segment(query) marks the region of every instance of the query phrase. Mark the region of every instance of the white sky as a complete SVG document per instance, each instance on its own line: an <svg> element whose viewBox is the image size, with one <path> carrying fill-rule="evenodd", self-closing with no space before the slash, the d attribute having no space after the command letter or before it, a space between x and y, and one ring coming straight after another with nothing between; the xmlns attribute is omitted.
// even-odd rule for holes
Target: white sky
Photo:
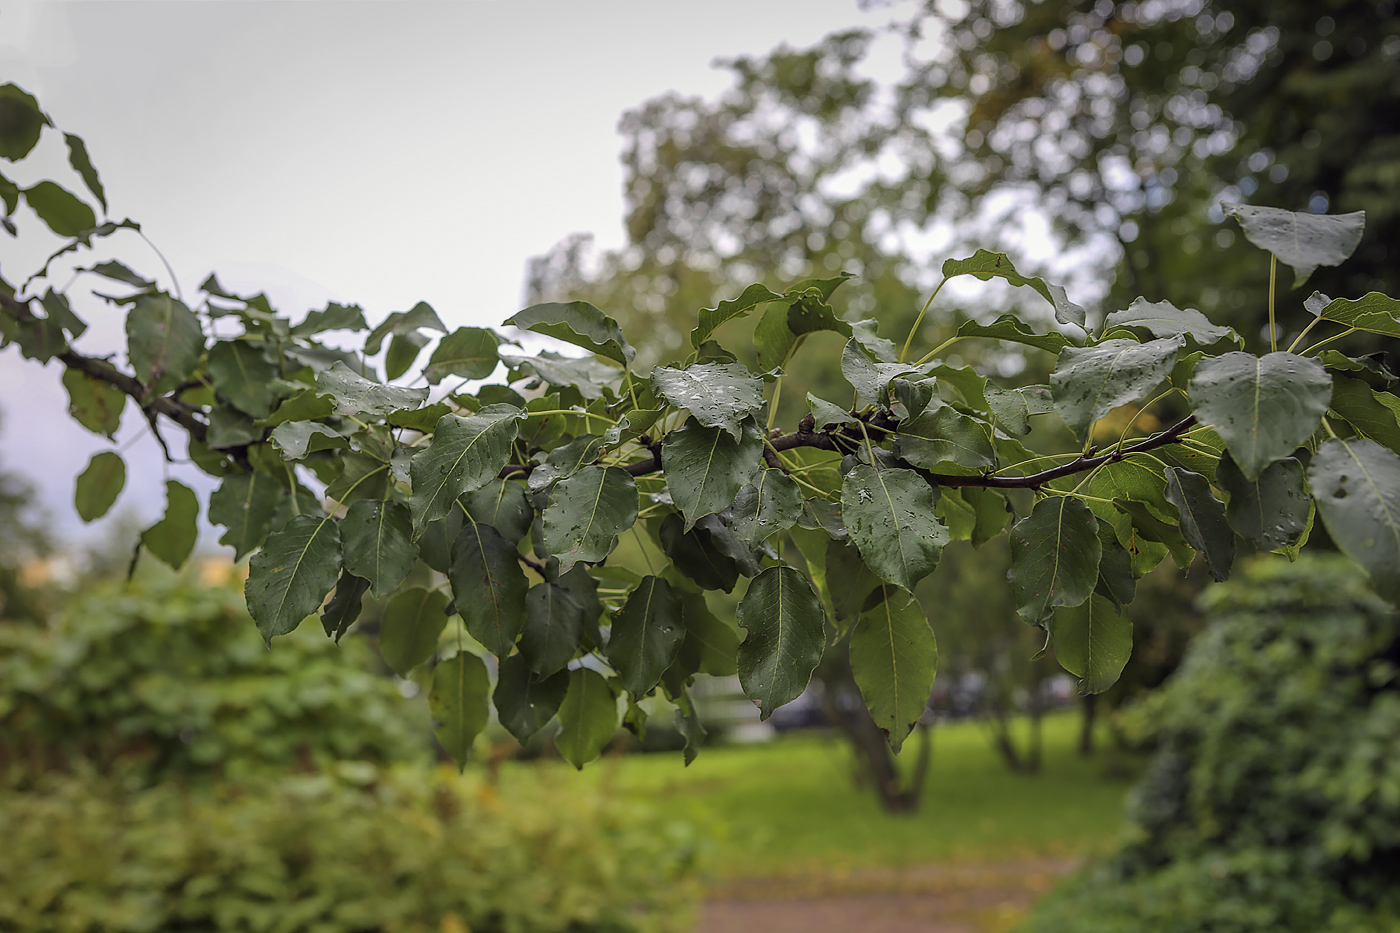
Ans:
<svg viewBox="0 0 1400 933"><path fill-rule="evenodd" d="M494 325L519 309L525 262L575 231L593 231L604 248L622 243L619 117L623 111L667 90L713 97L728 81L709 64L718 56L764 53L781 42L804 46L839 28L885 22L890 11L860 12L853 0L715 0L704 3L631 0L467 0L435 3L245 2L0 2L0 83L12 81L34 94L61 130L82 135L105 184L112 218L133 217L168 258L187 294L213 269L235 291L265 290L292 317L332 299L361 303L371 321L426 299L449 326ZM86 534L71 507L73 481L92 453L111 446L67 419L58 363L42 368L9 349L0 354L0 466L32 479L61 536ZM107 523L125 507L152 521L163 505L165 469L154 441L145 437L125 452L129 482ZM17 286L47 251L30 245L36 225L21 207L21 240L0 233L0 266ZM100 304L80 307L92 327L78 348L91 354L124 350L119 312ZM47 176L73 187L60 135L49 132L40 173L7 164L4 171L22 185ZM133 237L118 252L147 275L161 268L153 254ZM189 465L168 471L206 496L212 481ZM142 418L128 405L119 444L138 435Z"/></svg>

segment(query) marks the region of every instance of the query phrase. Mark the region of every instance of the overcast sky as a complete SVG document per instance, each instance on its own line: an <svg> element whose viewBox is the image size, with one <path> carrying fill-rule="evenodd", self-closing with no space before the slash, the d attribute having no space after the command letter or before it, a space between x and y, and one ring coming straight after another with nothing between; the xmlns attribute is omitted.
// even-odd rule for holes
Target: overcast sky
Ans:
<svg viewBox="0 0 1400 933"><path fill-rule="evenodd" d="M234 290L265 290L293 317L328 300L358 302L372 321L426 299L449 325L495 325L519 309L525 262L573 232L591 231L605 248L622 243L619 115L666 90L713 97L729 83L711 64L716 57L764 53L781 42L803 46L838 28L885 22L891 11L861 12L853 0L710 0L706 4L634 0L469 0L433 3L0 2L0 83L12 81L34 94L61 130L84 136L106 188L112 218L133 217L166 255L187 294L213 269ZM31 478L62 536L87 535L70 507L73 481L93 453L111 446L67 419L58 363L43 369L9 349L0 354L0 466ZM163 505L164 468L154 441L145 437L126 451L129 483L113 514L127 507L150 521ZM124 350L119 312L100 304L83 306L92 329L79 348L90 353ZM0 233L0 266L16 285L43 259L31 236L15 241ZM71 185L60 137L50 132L38 168L5 167L22 185L49 176ZM132 237L118 251L148 274L160 266L151 250ZM208 479L187 465L168 473L207 494ZM137 437L142 421L129 405L118 444Z"/></svg>

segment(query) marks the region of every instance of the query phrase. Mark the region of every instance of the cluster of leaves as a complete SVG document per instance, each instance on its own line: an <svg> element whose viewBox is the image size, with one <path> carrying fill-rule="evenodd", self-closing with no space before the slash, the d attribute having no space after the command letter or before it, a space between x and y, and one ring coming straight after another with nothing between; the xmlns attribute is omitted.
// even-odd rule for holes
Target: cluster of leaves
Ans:
<svg viewBox="0 0 1400 933"><path fill-rule="evenodd" d="M406 768L381 771L359 762L323 772L192 792L174 782L136 789L123 783L124 774L49 774L37 790L7 795L0 822L6 845L0 849L0 928L33 931L130 931L191 929L215 931L440 931L444 933L672 933L689 928L695 840L679 825L660 831L651 815L596 788L558 785L564 775L540 773L498 789L441 769ZM570 806L556 806L565 793Z"/></svg>
<svg viewBox="0 0 1400 933"><path fill-rule="evenodd" d="M614 320L586 301L534 304L505 323L585 350L585 358L522 349L488 328L448 329L424 303L369 328L359 307L332 304L292 324L259 296L236 296L208 277L196 308L112 261L82 270L126 283L130 294L103 297L127 310L127 370L72 349L83 326L61 292L7 293L1 322L24 356L63 361L75 419L110 437L125 399L186 429L193 463L222 480L207 511L239 558L251 553L248 610L269 642L315 615L337 639L357 619L364 594L390 598L378 636L385 659L401 673L433 663L431 701L443 744L460 761L494 706L502 724L522 742L558 715L560 753L579 767L599 754L619 724L618 699L626 699L626 724L644 728L642 700L658 691L676 708L690 759L702 732L686 690L697 674L734 674L765 717L802 693L828 646L848 644L852 670L872 715L897 750L923 711L937 664L934 632L911 592L951 540L1011 536L1010 583L1020 618L1043 629L1061 664L1093 692L1112 685L1132 649L1127 607L1140 577L1168 556L1183 567L1199 552L1217 580L1228 576L1239 536L1259 549L1297 554L1319 513L1335 543L1366 569L1388 599L1400 595L1400 437L1393 373L1377 358L1351 358L1323 346L1358 330L1400 337L1400 301L1383 295L1308 302L1317 319L1346 329L1302 351L1246 352L1244 338L1193 310L1140 299L1093 327L1061 287L1019 274L1007 255L984 251L942 265L943 277L999 278L1045 298L1060 326L1042 333L1014 315L962 325L953 338L913 358L917 322L899 347L871 320L845 321L830 302L847 275L803 281L779 293L759 284L698 314L684 363L634 373L635 352ZM1229 205L1248 238L1299 273L1343 261L1359 240L1364 219ZM846 337L839 368L853 391L849 404L808 395L809 414L787 432L774 424L785 375L808 336L823 331ZM1009 388L943 358L951 344L978 338L1057 354L1049 384ZM150 553L178 565L194 541L196 494L172 480L167 516L141 536ZM1094 426L1122 405L1141 411L1179 397L1191 413L1164 430L1096 447ZM79 479L76 506L85 519L104 513L123 484L120 456L100 453ZM715 341L727 322L755 313L756 371ZM1059 420L1078 449L1042 453L1025 445L1034 423ZM708 610L704 592L740 587L737 633ZM622 535L635 535L647 573L610 558ZM324 343L328 331L368 332L360 355ZM419 562L441 575L438 587L402 586ZM417 386L397 384L432 341L440 333ZM83 246L106 227L82 230L59 254ZM69 235L30 195L22 194L56 234ZM505 384L478 385L504 366Z"/></svg>
<svg viewBox="0 0 1400 933"><path fill-rule="evenodd" d="M1366 589L1355 568L1336 556L1305 555L1296 563L1254 561L1238 579L1207 591L1202 604L1215 621L1194 643L1175 678L1130 715L1135 733L1158 743L1151 764L1130 800L1128 841L1111 859L1047 897L1026 929L1037 932L1115 933L1145 929L1168 931L1393 931L1400 908L1395 882L1400 851L1400 616Z"/></svg>

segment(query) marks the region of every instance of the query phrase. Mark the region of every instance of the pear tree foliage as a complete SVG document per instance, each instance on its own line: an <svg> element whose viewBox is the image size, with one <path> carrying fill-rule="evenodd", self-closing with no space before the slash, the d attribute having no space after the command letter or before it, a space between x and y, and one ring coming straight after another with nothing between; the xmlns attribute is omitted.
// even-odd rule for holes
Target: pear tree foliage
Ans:
<svg viewBox="0 0 1400 933"><path fill-rule="evenodd" d="M165 292L154 277L111 259L71 266L138 224L106 217L106 193L81 138L64 133L73 182L10 180L53 124L32 96L12 84L0 87L0 221L8 233L59 237L58 250L26 279L0 279L0 347L60 369L74 420L111 439L125 410L187 435L188 461L220 482L206 503L177 479L167 482L168 513L140 536L146 551L177 568L190 555L201 508L238 559L248 557L247 606L267 642L315 619L337 640L357 621L368 598L385 601L378 636L386 660L405 677L423 669L440 738L460 762L491 713L522 742L557 718L559 751L578 767L599 755L623 719L636 729L661 705L673 707L692 759L703 732L688 690L699 675L735 675L764 718L802 693L826 651L846 650L869 709L897 751L920 716L935 676L937 623L912 595L950 542L1010 536L1009 583L1020 613L1087 693L1111 687L1131 653L1135 583L1160 562L1196 560L1223 581L1240 546L1295 556L1318 521L1388 600L1400 598L1400 381L1380 356L1348 357L1344 338L1361 331L1400 338L1400 300L1382 294L1305 300L1313 323L1288 346L1278 345L1271 293L1259 340L1213 323L1199 312L1141 298L1095 325L1062 287L1017 272L1008 255L984 251L942 264L943 278L999 279L1045 298L1045 316L969 322L940 347L919 347L917 334L880 334L878 320L847 321L838 309L844 274L774 289L759 283L696 314L686 361L640 373L628 337L605 311L583 301L536 304L504 321L510 330L449 326L424 302L370 326L359 306L332 304L292 320L260 295L235 295L209 274L195 297ZM1365 216L1300 214L1263 206L1227 205L1246 237L1305 280L1316 266L1343 263L1360 240ZM811 333L844 337L838 365L850 389L829 400L810 395L796 424L777 423L778 398ZM962 341L992 341L1013 353L1053 356L1048 384L1012 385L948 358ZM85 521L101 517L119 496L127 473L119 452L101 451L78 477L74 506ZM126 350L110 358L79 349L86 327L69 297L83 288L125 316ZM737 629L711 611L706 592L738 593ZM724 347L728 323L749 317L753 345ZM570 352L538 351L518 342L528 332L571 345Z"/></svg>

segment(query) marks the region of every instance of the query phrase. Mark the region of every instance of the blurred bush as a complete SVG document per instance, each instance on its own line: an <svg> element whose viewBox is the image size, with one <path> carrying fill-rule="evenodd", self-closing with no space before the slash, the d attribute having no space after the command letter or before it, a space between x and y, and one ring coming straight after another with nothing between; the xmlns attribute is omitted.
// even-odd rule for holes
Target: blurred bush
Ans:
<svg viewBox="0 0 1400 933"><path fill-rule="evenodd" d="M1153 740L1157 751L1129 803L1130 836L1115 857L1060 887L1039 904L1025 929L1034 933L1177 933L1267 931L1400 931L1400 625L1395 612L1371 593L1355 568L1343 559L1314 555L1294 562L1259 561L1224 585L1207 590L1201 605L1212 620L1172 679L1133 713L1129 725L1141 738Z"/></svg>
<svg viewBox="0 0 1400 933"><path fill-rule="evenodd" d="M144 788L128 774L102 778L87 768L49 775L32 791L9 794L0 811L0 929L73 933L178 930L219 931L433 931L439 933L643 933L686 929L692 843L682 832L659 832L630 807L566 775L535 775L498 790L446 769L400 768L385 772L363 763L341 765L319 774L192 792L169 783Z"/></svg>
<svg viewBox="0 0 1400 933"><path fill-rule="evenodd" d="M402 698L391 677L376 672L377 658L365 639L348 636L337 647L313 623L278 641L275 651L266 650L236 584L207 585L165 572L149 572L129 583L105 582L86 588L40 625L0 621L0 763L17 780L28 781L47 770L85 760L103 771L121 761L150 781L216 775L238 778L266 769L308 768L328 760L355 759L382 762L414 758L429 761L432 747L425 709Z"/></svg>

